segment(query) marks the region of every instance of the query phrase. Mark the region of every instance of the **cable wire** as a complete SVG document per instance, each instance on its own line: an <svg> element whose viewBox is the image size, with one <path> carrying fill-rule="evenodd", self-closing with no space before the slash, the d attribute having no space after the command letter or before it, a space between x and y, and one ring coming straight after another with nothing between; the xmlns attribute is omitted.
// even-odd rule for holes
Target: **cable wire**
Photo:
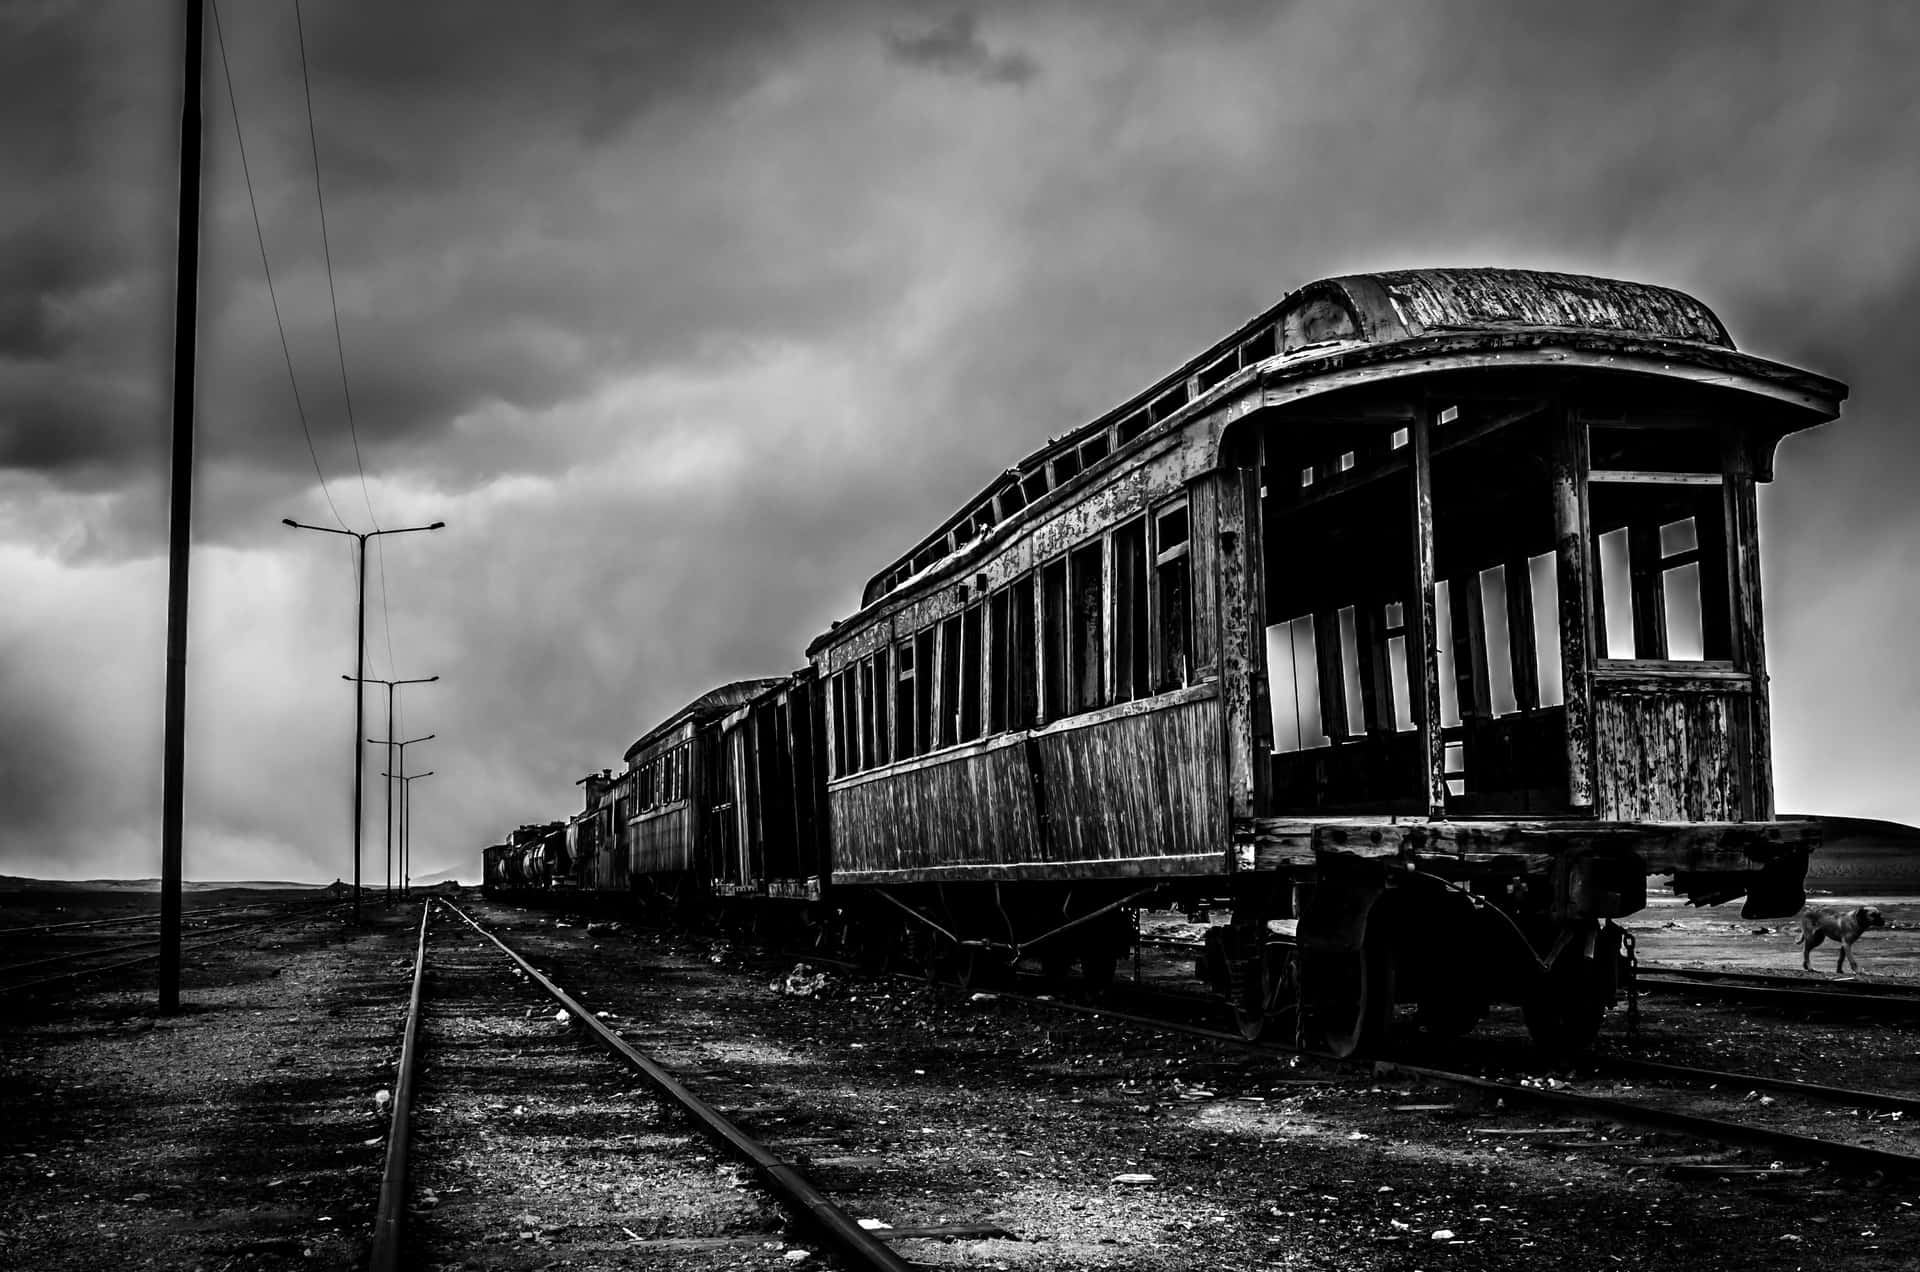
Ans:
<svg viewBox="0 0 1920 1272"><path fill-rule="evenodd" d="M379 524L371 500L357 435L357 426L344 351L344 342L338 308L336 284L331 266L330 239L327 226L308 60L304 40L304 24L299 0L293 0L297 39L299 49L318 212L323 245L323 252L343 395L354 459L370 521L377 531ZM379 576L382 624L388 658L387 678L398 678L397 662L393 650L390 610L387 593L383 543L375 542L376 563Z"/></svg>
<svg viewBox="0 0 1920 1272"><path fill-rule="evenodd" d="M346 524L331 496L317 453L298 387L285 328L272 279L269 259L247 160L234 85L228 60L218 2L209 5L214 15L216 33L243 172L267 286L274 314L299 421L323 496L338 523L345 530Z"/></svg>

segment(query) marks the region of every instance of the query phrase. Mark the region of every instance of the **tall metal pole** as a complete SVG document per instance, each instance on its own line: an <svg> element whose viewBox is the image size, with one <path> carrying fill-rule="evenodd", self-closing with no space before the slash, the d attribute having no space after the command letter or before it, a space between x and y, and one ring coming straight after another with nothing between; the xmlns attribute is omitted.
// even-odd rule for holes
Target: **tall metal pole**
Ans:
<svg viewBox="0 0 1920 1272"><path fill-rule="evenodd" d="M357 927L361 921L360 889L361 881L361 846L364 750L361 740L364 736L365 634L365 565L367 540L374 536L438 530L446 526L443 520L424 526L380 529L364 532L301 523L291 518L282 518L282 523L293 528L314 530L354 537L358 542L357 573L357 659L354 679L356 694L354 744L353 828L352 834L354 883L353 922Z"/></svg>
<svg viewBox="0 0 1920 1272"><path fill-rule="evenodd" d="M393 782L387 778L383 783L385 799L386 849L385 900L390 905L393 899L394 861ZM396 767L391 740L393 736L394 684L390 682L386 684L388 695L388 707L386 736L389 740L388 751L389 771Z"/></svg>
<svg viewBox="0 0 1920 1272"><path fill-rule="evenodd" d="M357 927L361 922L361 854L364 748L360 740L364 735L365 617L365 568L367 535L358 535L358 580L355 738L353 805L353 922Z"/></svg>
<svg viewBox="0 0 1920 1272"><path fill-rule="evenodd" d="M177 242L175 343L169 537L168 604L162 786L161 950L158 1007L165 1015L179 1011L182 913L185 703L194 400L201 147L201 63L203 39L203 0L187 0Z"/></svg>

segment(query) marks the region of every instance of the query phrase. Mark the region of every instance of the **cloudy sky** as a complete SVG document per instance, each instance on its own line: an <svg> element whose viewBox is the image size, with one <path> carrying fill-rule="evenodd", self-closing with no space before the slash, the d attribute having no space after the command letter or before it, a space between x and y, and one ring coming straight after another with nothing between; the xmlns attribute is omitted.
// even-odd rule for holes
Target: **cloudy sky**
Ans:
<svg viewBox="0 0 1920 1272"><path fill-rule="evenodd" d="M470 862L508 827L576 807L576 777L609 764L648 726L715 682L788 670L872 572L1036 443L1099 413L1302 282L1335 273L1425 265L1506 265L1597 273L1676 285L1711 304L1743 348L1843 379L1854 394L1838 424L1787 440L1761 504L1781 808L1918 821L1920 454L1908 418L1920 390L1913 310L1920 299L1920 11L1907 4L696 4L304 3L312 139L291 0L230 0L219 12L229 79L209 14L187 789L189 878L331 878L348 872L354 573L346 539L285 529L281 516L362 529L445 519L445 532L388 539L369 567L369 675L444 678L402 693L402 736L439 735L415 749L416 874ZM0 0L0 793L0 872L69 877L157 875L171 317L182 21L172 3ZM369 797L370 873L383 872L377 776ZM248 194L248 173L288 346L283 353Z"/></svg>

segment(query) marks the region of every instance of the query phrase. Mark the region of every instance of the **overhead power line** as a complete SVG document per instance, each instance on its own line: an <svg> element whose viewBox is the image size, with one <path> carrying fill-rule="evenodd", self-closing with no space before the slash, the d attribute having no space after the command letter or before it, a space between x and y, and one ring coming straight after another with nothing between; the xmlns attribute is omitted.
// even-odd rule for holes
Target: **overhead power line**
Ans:
<svg viewBox="0 0 1920 1272"><path fill-rule="evenodd" d="M298 418L322 493L337 522L344 528L346 524L331 496L317 453L298 387L287 337L271 274L269 259L245 151L243 134L217 1L210 6L214 14L216 33L243 172L265 276Z"/></svg>

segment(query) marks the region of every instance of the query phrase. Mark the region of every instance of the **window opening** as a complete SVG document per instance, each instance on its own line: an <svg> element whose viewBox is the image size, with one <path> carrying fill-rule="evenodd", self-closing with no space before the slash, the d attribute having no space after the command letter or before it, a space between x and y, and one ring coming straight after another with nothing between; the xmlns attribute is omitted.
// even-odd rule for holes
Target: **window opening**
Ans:
<svg viewBox="0 0 1920 1272"><path fill-rule="evenodd" d="M1193 623L1190 567L1189 512L1184 502L1159 512L1155 529L1155 576L1160 658L1156 674L1157 687L1164 692L1191 684L1192 630Z"/></svg>
<svg viewBox="0 0 1920 1272"><path fill-rule="evenodd" d="M1274 750L1282 753L1325 747L1332 743L1325 733L1321 715L1317 647L1312 615L1305 615L1268 627L1266 634Z"/></svg>
<svg viewBox="0 0 1920 1272"><path fill-rule="evenodd" d="M982 606L975 604L964 611L961 620L960 682L958 699L959 713L959 741L974 740L981 736L982 722L981 705L982 663L981 655L982 629Z"/></svg>
<svg viewBox="0 0 1920 1272"><path fill-rule="evenodd" d="M1604 642L1600 657L1690 662L1732 659L1731 622L1723 488L1716 474L1686 474L1660 481L1634 479L1640 474L1612 472L1590 485L1591 513L1596 535L1599 602L1604 615Z"/></svg>
<svg viewBox="0 0 1920 1272"><path fill-rule="evenodd" d="M1115 701L1125 703L1151 694L1148 671L1148 603L1145 519L1140 519L1120 528L1113 534L1114 570L1114 607L1113 620Z"/></svg>
<svg viewBox="0 0 1920 1272"><path fill-rule="evenodd" d="M873 748L869 761L870 765L883 765L890 762L892 749L889 716L890 684L889 650L883 646L873 657L873 675L870 691L873 706L874 732Z"/></svg>
<svg viewBox="0 0 1920 1272"><path fill-rule="evenodd" d="M1601 581L1603 622L1601 658L1636 658L1630 583L1629 533L1626 526L1598 535L1599 551L1596 558Z"/></svg>
<svg viewBox="0 0 1920 1272"><path fill-rule="evenodd" d="M1070 708L1075 713L1097 708L1103 701L1104 677L1103 638L1104 608L1103 543L1096 541L1071 552L1069 556L1069 582L1072 594L1072 629L1069 656L1073 693Z"/></svg>
<svg viewBox="0 0 1920 1272"><path fill-rule="evenodd" d="M1436 664L1442 729L1456 728L1462 723L1454 650L1454 624L1449 620L1452 613L1453 589L1451 580L1438 580L1435 585L1436 636Z"/></svg>
<svg viewBox="0 0 1920 1272"><path fill-rule="evenodd" d="M1515 713L1519 708L1514 684L1512 654L1508 616L1507 589L1504 565L1496 565L1480 572L1478 579L1482 600L1482 618L1491 712L1495 717Z"/></svg>
<svg viewBox="0 0 1920 1272"><path fill-rule="evenodd" d="M988 699L987 732L996 734L1008 728L1008 704L1013 686L1009 658L1010 590L1003 588L992 595L988 602L988 653L990 689Z"/></svg>
<svg viewBox="0 0 1920 1272"><path fill-rule="evenodd" d="M1009 698L1007 723L1010 728L1023 729L1031 727L1034 721L1037 704L1035 629L1035 586L1032 576L1019 579L1012 587L1009 622L1008 661Z"/></svg>
<svg viewBox="0 0 1920 1272"><path fill-rule="evenodd" d="M1405 606L1401 603L1396 602L1385 605L1383 626L1393 709L1394 729L1400 732L1410 731L1415 727L1409 685L1407 640L1405 622Z"/></svg>
<svg viewBox="0 0 1920 1272"><path fill-rule="evenodd" d="M898 644L896 660L898 670L895 692L898 758L907 759L918 753L916 726L917 714L915 693L916 661L913 643L910 639Z"/></svg>
<svg viewBox="0 0 1920 1272"><path fill-rule="evenodd" d="M844 672L834 674L832 681L832 702L834 722L833 741L834 770L836 777L848 774L847 751L847 710L846 677Z"/></svg>
<svg viewBox="0 0 1920 1272"><path fill-rule="evenodd" d="M1346 705L1347 732L1349 736L1364 736L1367 731L1365 704L1361 683L1359 647L1355 606L1346 606L1339 610L1337 616L1340 644L1343 688Z"/></svg>
<svg viewBox="0 0 1920 1272"><path fill-rule="evenodd" d="M1042 664L1046 718L1051 721L1067 715L1066 655L1067 639L1067 572L1065 559L1047 564L1042 571L1042 603L1044 607L1042 639Z"/></svg>
<svg viewBox="0 0 1920 1272"><path fill-rule="evenodd" d="M933 694L936 672L934 652L935 634L931 627L915 635L914 662L917 669L914 700L916 753L924 755L933 748L934 727L933 716Z"/></svg>
<svg viewBox="0 0 1920 1272"><path fill-rule="evenodd" d="M939 658L938 746L948 746L957 742L961 699L961 616L954 615L940 623Z"/></svg>
<svg viewBox="0 0 1920 1272"><path fill-rule="evenodd" d="M854 761L856 772L873 767L875 720L873 705L874 693L874 667L871 657L860 664L858 677L859 717L860 721L859 752Z"/></svg>

